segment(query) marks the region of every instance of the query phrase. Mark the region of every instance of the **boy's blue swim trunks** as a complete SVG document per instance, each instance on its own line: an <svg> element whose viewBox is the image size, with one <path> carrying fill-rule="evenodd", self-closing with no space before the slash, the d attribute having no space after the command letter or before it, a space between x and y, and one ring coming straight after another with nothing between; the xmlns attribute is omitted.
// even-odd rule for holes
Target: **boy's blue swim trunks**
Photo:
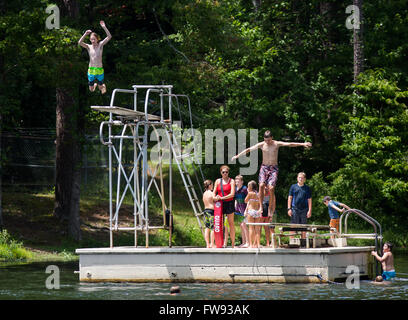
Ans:
<svg viewBox="0 0 408 320"><path fill-rule="evenodd" d="M103 68L95 67L89 67L88 72L88 78L89 86L92 86L95 82L95 81L100 85L102 85L104 81L104 70Z"/></svg>
<svg viewBox="0 0 408 320"><path fill-rule="evenodd" d="M396 276L395 270L392 270L388 271L383 271L382 276L384 281L385 280L391 280L391 278L395 278Z"/></svg>

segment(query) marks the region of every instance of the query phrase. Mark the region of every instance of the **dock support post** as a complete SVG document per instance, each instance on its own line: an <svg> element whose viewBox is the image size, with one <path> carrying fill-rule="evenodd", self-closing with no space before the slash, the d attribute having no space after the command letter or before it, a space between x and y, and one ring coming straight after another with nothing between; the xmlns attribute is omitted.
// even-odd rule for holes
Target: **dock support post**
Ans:
<svg viewBox="0 0 408 320"><path fill-rule="evenodd" d="M112 123L111 125L112 119L112 113L110 113L108 129L108 136L109 134L108 140L109 146L108 144L109 152L109 203L109 220L110 240L110 247L113 248L113 234L112 225L113 209L112 196L113 196L112 183L112 142L111 138L112 134Z"/></svg>
<svg viewBox="0 0 408 320"><path fill-rule="evenodd" d="M169 135L170 139L169 144L169 208L170 212L169 217L169 246L171 249L172 245L172 225L173 221L172 216L173 211L172 208L172 156L173 156L171 148L172 144L173 134L172 135L173 130L172 113L172 88L169 88L169 114L170 124L169 122L170 130Z"/></svg>

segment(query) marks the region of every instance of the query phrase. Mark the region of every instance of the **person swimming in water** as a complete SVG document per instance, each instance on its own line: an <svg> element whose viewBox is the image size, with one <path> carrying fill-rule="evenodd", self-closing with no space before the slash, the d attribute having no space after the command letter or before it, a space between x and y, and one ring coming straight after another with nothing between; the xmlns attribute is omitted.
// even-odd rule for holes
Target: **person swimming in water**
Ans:
<svg viewBox="0 0 408 320"><path fill-rule="evenodd" d="M383 280L385 280L385 281L394 279L396 276L394 265L394 260L392 252L392 248L393 246L390 242L386 242L383 246L383 255L380 257L376 251L372 251L371 253L380 263L381 261L383 271L382 276Z"/></svg>

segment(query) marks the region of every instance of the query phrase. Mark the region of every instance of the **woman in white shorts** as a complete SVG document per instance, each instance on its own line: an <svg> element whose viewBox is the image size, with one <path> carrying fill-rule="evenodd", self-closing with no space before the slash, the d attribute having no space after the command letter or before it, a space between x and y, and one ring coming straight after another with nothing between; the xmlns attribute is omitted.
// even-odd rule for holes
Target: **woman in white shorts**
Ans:
<svg viewBox="0 0 408 320"><path fill-rule="evenodd" d="M245 212L245 216L248 220L248 223L256 223L260 222L261 214L259 211L260 206L260 202L258 194L256 191L257 189L257 183L253 180L248 183L248 194L245 199L245 203L248 203ZM250 247L255 248L259 247L260 243L260 226L249 225L249 233Z"/></svg>

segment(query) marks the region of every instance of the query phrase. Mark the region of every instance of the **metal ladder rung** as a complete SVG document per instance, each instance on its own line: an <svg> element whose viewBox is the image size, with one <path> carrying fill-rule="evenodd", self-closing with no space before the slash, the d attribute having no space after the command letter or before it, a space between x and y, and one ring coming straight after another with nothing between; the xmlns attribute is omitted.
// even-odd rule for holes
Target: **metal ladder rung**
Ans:
<svg viewBox="0 0 408 320"><path fill-rule="evenodd" d="M181 154L175 157L180 160L181 158L181 160L192 157L195 155L193 154Z"/></svg>
<svg viewBox="0 0 408 320"><path fill-rule="evenodd" d="M166 132L170 142L170 147L173 151L173 154L180 172L182 176L183 183L187 192L190 201L193 209L194 213L198 220L199 226L203 234L203 228L199 216L202 215L201 210L201 206L198 198L195 191L194 186L191 180L191 177L187 169L183 160L183 155L176 152L178 146L177 142L173 143L170 138L169 132L167 129Z"/></svg>
<svg viewBox="0 0 408 320"><path fill-rule="evenodd" d="M199 200L197 198L193 198L195 199L191 199L195 202L196 202L196 204L199 204ZM199 205L197 205L197 206L198 206Z"/></svg>
<svg viewBox="0 0 408 320"><path fill-rule="evenodd" d="M192 200L198 203L199 203L199 199L197 197L195 193L192 197Z"/></svg>
<svg viewBox="0 0 408 320"><path fill-rule="evenodd" d="M199 203L199 200L196 195L193 195L191 198L192 200L198 203Z"/></svg>

